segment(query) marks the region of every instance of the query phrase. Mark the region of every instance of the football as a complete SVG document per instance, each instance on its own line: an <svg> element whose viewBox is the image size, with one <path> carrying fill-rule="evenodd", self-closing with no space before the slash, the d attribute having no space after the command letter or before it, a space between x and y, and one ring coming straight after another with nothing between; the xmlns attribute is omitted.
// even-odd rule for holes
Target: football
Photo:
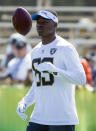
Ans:
<svg viewBox="0 0 96 131"><path fill-rule="evenodd" d="M20 7L18 7L14 12L12 17L12 21L13 25L17 32L23 35L25 35L31 30L32 24L32 20L31 16L28 11L24 8Z"/></svg>

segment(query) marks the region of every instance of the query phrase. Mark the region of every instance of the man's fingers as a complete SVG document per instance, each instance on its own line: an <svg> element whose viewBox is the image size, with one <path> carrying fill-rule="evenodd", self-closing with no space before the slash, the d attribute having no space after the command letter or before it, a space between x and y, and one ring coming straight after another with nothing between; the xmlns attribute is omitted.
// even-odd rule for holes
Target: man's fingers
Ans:
<svg viewBox="0 0 96 131"><path fill-rule="evenodd" d="M27 117L28 116L24 113L20 113L19 115L22 120L26 121Z"/></svg>
<svg viewBox="0 0 96 131"><path fill-rule="evenodd" d="M18 109L17 113L22 120L26 121L27 117L28 116L24 113L19 112L19 111Z"/></svg>
<svg viewBox="0 0 96 131"><path fill-rule="evenodd" d="M26 105L25 104L22 104L18 105L17 111L16 111L18 115L19 115L22 120L26 121L27 117L28 116L24 113L26 109Z"/></svg>
<svg viewBox="0 0 96 131"><path fill-rule="evenodd" d="M49 64L47 62L43 62L45 63L42 63L38 65L35 66L35 70L36 69L41 72L46 71L48 71L49 67Z"/></svg>

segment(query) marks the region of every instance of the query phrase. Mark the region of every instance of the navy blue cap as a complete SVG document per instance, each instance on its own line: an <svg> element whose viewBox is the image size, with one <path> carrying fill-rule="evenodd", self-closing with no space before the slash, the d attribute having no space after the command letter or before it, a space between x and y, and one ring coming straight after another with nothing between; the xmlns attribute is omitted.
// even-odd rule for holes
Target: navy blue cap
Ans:
<svg viewBox="0 0 96 131"><path fill-rule="evenodd" d="M27 46L25 45L28 43L22 42L17 42L16 41L15 46L17 49L21 49Z"/></svg>
<svg viewBox="0 0 96 131"><path fill-rule="evenodd" d="M58 19L57 16L56 16L50 12L45 10L42 10L38 12L37 13L32 15L32 20L37 20L38 16L40 16L46 19L52 20L56 23L58 23Z"/></svg>
<svg viewBox="0 0 96 131"><path fill-rule="evenodd" d="M38 16L41 16L38 14L33 14L32 16L32 20L37 20Z"/></svg>

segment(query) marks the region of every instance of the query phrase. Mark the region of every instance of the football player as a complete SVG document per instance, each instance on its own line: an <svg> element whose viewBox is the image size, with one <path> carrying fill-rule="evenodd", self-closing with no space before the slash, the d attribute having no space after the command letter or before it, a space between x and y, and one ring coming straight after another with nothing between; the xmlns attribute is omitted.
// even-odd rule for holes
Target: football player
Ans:
<svg viewBox="0 0 96 131"><path fill-rule="evenodd" d="M26 108L35 102L35 106L28 125L26 131L75 131L75 125L79 124L78 119L75 103L75 85L82 85L86 83L86 76L79 58L79 56L76 50L69 42L57 35L56 34L56 30L58 23L58 18L56 12L48 10L42 10L31 16L32 20L36 20L37 24L36 27L37 27L37 31L40 37L41 37L41 41L33 50L31 55L32 57L32 65L33 77L34 81L31 88L28 93L19 103L17 108L17 112L22 119L25 120L27 119L27 114L26 116L25 112Z"/></svg>
<svg viewBox="0 0 96 131"><path fill-rule="evenodd" d="M26 39L24 36L18 33L15 33L11 35L9 39L9 43L6 50L6 58L7 59L3 60L2 65L3 63L2 67L3 65L6 69L7 68L9 61L15 57L14 50L14 46L16 42L16 41L20 41L20 39L28 43ZM27 52L31 52L32 49L30 45L28 44L27 45Z"/></svg>
<svg viewBox="0 0 96 131"><path fill-rule="evenodd" d="M18 39L16 35L15 34L16 38L15 40L14 38L14 45L12 49L13 53L14 51L15 58L14 58L11 60L10 61L8 64L8 66L3 77L2 75L0 78L0 84L9 84L24 83L26 85L27 83L27 85L29 84L30 86L29 74L31 73L32 67L31 57L30 52L28 55L27 50L27 44L26 39L22 36L21 38L19 35Z"/></svg>

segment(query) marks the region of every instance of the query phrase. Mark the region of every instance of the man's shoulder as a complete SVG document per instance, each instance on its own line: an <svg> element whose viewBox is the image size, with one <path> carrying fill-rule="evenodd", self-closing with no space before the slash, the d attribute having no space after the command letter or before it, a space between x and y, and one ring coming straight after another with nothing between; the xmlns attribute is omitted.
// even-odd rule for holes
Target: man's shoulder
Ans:
<svg viewBox="0 0 96 131"><path fill-rule="evenodd" d="M74 47L70 42L63 38L59 36L57 36L58 41L56 45L57 47L61 47L63 49L70 48L74 48Z"/></svg>
<svg viewBox="0 0 96 131"><path fill-rule="evenodd" d="M29 53L27 53L22 62L22 66L23 65L29 66L31 63L31 54Z"/></svg>
<svg viewBox="0 0 96 131"><path fill-rule="evenodd" d="M39 43L32 49L31 54L31 59L34 55L35 54L36 54L41 47L42 43L41 41L40 43Z"/></svg>
<svg viewBox="0 0 96 131"><path fill-rule="evenodd" d="M24 60L30 60L31 58L31 51L29 54L28 52L24 58Z"/></svg>
<svg viewBox="0 0 96 131"><path fill-rule="evenodd" d="M11 60L10 61L8 64L8 66L11 66L17 63L18 59L19 58L14 58Z"/></svg>
<svg viewBox="0 0 96 131"><path fill-rule="evenodd" d="M32 53L34 51L36 51L41 48L41 46L42 42L40 42L32 49Z"/></svg>

